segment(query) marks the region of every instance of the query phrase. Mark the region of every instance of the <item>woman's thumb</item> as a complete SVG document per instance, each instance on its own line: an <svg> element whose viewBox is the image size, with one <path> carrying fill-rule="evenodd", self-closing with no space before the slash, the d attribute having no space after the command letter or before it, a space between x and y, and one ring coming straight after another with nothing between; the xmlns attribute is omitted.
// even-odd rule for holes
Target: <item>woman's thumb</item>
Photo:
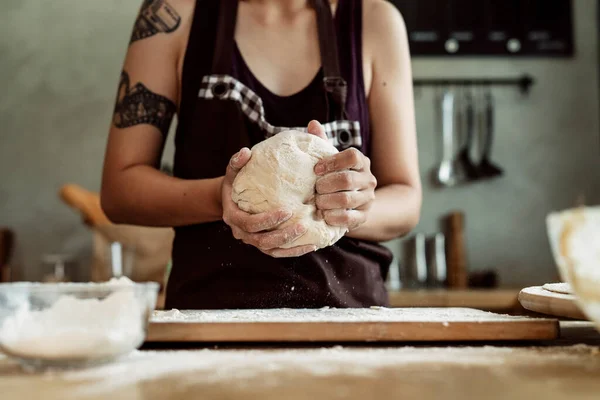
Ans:
<svg viewBox="0 0 600 400"><path fill-rule="evenodd" d="M308 133L319 137L327 141L327 137L324 128L318 121L314 120L313 120L308 123L307 131Z"/></svg>
<svg viewBox="0 0 600 400"><path fill-rule="evenodd" d="M251 151L247 148L242 148L240 151L232 156L228 165L226 173L226 177L232 181L238 173L246 164L249 160L251 155Z"/></svg>

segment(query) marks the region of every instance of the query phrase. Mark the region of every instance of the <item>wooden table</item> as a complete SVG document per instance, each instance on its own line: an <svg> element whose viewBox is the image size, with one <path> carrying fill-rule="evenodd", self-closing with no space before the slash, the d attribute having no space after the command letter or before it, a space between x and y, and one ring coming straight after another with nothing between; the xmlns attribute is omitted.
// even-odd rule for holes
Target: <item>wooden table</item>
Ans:
<svg viewBox="0 0 600 400"><path fill-rule="evenodd" d="M115 363L85 370L43 373L25 373L12 361L0 355L0 396L2 400L42 399L49 400L71 400L124 399L143 400L230 399L293 400L342 399L357 400L394 398L428 400L451 399L523 399L538 398L546 400L573 399L597 399L600 392L600 336L590 322L561 322L561 338L545 342L484 345L468 344L449 346L438 344L417 347L360 345L343 347L334 345L324 347L291 345L287 348L278 345L237 348L190 348L175 351L171 349L137 351Z"/></svg>
<svg viewBox="0 0 600 400"><path fill-rule="evenodd" d="M535 347L393 347L346 347L279 349L252 349L161 351L137 351L117 363L88 370L46 374L25 374L11 361L0 358L0 391L2 400L42 398L48 400L133 399L137 400L214 399L308 400L327 399L384 399L393 398L426 400L453 399L523 399L538 398L546 400L571 399L598 399L600 391L600 347L587 345L569 346L548 345Z"/></svg>

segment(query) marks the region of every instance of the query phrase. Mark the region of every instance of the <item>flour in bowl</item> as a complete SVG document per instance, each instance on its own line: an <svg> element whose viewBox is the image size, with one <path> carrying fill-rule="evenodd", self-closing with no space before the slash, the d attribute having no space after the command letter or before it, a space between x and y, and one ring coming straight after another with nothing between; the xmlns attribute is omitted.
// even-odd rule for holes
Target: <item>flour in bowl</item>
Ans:
<svg viewBox="0 0 600 400"><path fill-rule="evenodd" d="M131 281L125 278L102 284L94 284L89 287L116 289L103 299L92 298L82 299L70 294L60 295L50 307L42 310L32 310L30 301L23 302L13 314L6 317L0 325L0 345L5 352L14 356L31 359L56 360L78 360L107 358L125 353L139 346L143 342L145 333L145 305L138 300ZM68 290L67 283L64 288Z"/></svg>

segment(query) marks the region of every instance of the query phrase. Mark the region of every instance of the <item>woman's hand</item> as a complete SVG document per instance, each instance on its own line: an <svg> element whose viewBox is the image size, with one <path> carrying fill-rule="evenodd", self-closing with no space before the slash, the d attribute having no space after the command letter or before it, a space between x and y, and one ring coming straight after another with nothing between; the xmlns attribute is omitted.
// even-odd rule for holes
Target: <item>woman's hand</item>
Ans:
<svg viewBox="0 0 600 400"><path fill-rule="evenodd" d="M351 148L317 162L314 171L319 177L316 183L316 206L322 213L324 219L329 225L346 227L350 230L356 229L367 220L367 213L375 197L375 189L377 185L377 181L370 169L371 163L369 158L356 149ZM322 126L312 121L308 128L309 133L325 138Z"/></svg>
<svg viewBox="0 0 600 400"><path fill-rule="evenodd" d="M293 241L301 236L306 232L306 228L301 224L296 224L283 228L277 228L292 217L292 212L288 210L278 210L257 214L250 214L241 210L232 199L232 186L235 178L242 167L249 161L251 154L250 149L244 148L231 158L221 188L223 215L223 220L232 230L234 237L250 245L254 246L264 253L276 258L285 257L297 257L316 250L315 246L310 245L283 249L281 247Z"/></svg>

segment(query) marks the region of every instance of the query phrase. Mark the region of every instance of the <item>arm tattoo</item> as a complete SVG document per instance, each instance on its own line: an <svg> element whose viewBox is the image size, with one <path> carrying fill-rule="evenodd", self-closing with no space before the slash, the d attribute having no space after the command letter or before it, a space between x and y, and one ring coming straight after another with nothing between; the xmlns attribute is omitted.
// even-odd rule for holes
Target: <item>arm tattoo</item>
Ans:
<svg viewBox="0 0 600 400"><path fill-rule="evenodd" d="M167 136L172 120L176 110L176 106L173 101L165 97L152 92L140 82L130 88L130 79L127 71L122 71L113 119L114 126L121 129L141 124L148 124L157 127L165 138Z"/></svg>
<svg viewBox="0 0 600 400"><path fill-rule="evenodd" d="M159 33L170 33L176 30L180 26L181 18L177 13L173 7L168 4L165 0L144 0L133 30L130 43L147 38Z"/></svg>

